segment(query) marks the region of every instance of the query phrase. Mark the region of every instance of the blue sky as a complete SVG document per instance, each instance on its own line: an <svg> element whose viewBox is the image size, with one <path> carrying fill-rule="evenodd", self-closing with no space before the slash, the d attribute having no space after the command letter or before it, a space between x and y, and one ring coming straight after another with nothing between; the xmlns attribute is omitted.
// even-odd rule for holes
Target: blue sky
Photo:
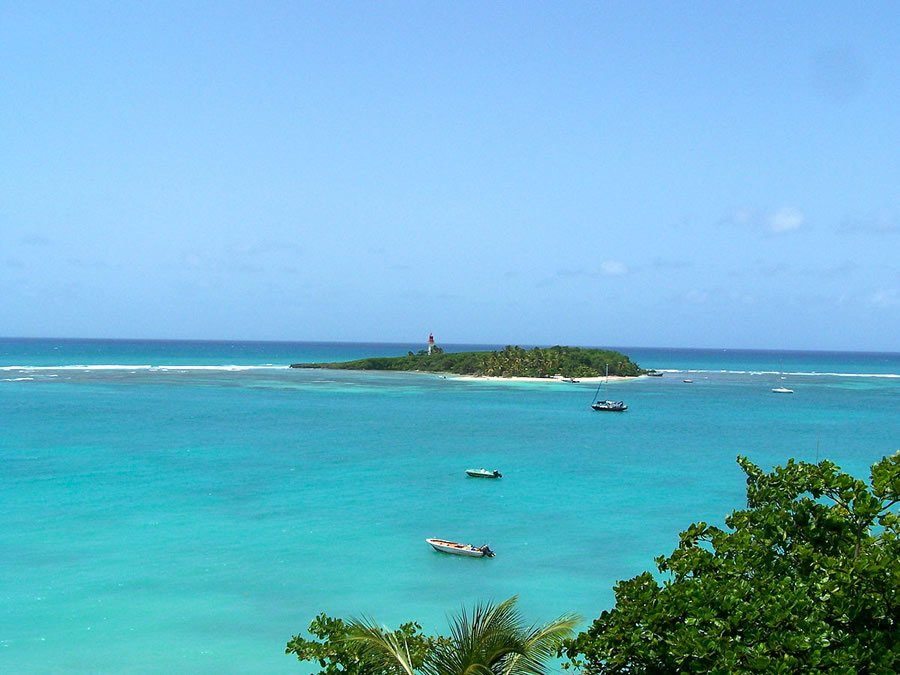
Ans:
<svg viewBox="0 0 900 675"><path fill-rule="evenodd" d="M844 3L450 2L0 2L0 335L297 340L418 341L431 330L440 342L809 349L896 350L900 324L900 40L900 6L895 2Z"/></svg>

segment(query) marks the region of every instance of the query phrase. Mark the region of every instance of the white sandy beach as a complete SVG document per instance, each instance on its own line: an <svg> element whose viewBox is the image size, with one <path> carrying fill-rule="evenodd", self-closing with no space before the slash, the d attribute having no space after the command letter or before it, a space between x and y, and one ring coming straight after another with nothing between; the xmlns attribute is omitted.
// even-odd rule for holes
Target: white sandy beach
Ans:
<svg viewBox="0 0 900 675"><path fill-rule="evenodd" d="M532 382L551 383L570 384L573 382L568 381L561 376L556 376L547 378L541 377L513 377L491 376L460 375L446 374L447 379L483 381L520 382ZM597 377L586 377L572 378L578 383L598 383L604 381L608 381L613 382L635 380L639 378L635 377L612 376L601 376Z"/></svg>

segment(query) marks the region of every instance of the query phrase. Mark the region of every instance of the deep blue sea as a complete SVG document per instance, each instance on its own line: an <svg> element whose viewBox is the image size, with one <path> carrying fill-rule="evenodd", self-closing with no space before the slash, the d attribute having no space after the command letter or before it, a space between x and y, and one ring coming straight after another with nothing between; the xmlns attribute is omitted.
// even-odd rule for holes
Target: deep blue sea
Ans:
<svg viewBox="0 0 900 675"><path fill-rule="evenodd" d="M628 403L626 414L592 412L593 384L464 381L427 374L299 370L286 368L291 362L343 360L373 355L402 355L424 345L0 339L0 671L14 673L309 673L313 669L284 654L285 643L321 612L342 617L368 615L389 626L415 618L429 631L445 631L447 614L478 600L501 600L518 593L524 616L539 622L572 610L591 620L613 603L613 583L653 568L653 557L671 552L679 532L698 519L716 523L745 503L745 480L734 459L741 453L767 469L792 457L810 461L828 458L863 478L873 462L900 449L900 354L618 348L644 367L665 370L665 376L608 383L608 396ZM490 545L498 555L492 559L461 558L431 551L426 536ZM503 480L467 479L466 467L501 469ZM443 345L448 351L497 346ZM794 389L794 395L771 393L780 384Z"/></svg>

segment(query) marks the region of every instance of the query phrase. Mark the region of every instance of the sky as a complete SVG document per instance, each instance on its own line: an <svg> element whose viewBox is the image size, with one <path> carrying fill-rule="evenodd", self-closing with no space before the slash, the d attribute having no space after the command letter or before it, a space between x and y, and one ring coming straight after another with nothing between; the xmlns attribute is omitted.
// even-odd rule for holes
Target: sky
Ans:
<svg viewBox="0 0 900 675"><path fill-rule="evenodd" d="M900 325L900 3L891 2L392 2L167 2L0 2L0 336L415 342L434 332L438 344L464 343L897 351Z"/></svg>

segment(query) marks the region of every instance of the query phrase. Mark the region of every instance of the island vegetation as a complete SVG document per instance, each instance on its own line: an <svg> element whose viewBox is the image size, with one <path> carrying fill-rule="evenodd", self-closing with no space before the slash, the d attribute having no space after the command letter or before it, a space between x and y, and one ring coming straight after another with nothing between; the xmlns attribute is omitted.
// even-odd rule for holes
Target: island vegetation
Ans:
<svg viewBox="0 0 900 675"><path fill-rule="evenodd" d="M700 521L681 533L678 548L670 555L656 558L657 573L647 572L615 585L615 607L602 613L585 632L563 640L568 616L546 625L561 628L525 661L492 660L488 651L464 648L475 643L484 621L456 620L450 638L423 636L417 624L407 624L392 632L358 620L347 623L320 615L309 628L322 642L294 636L286 651L302 660L318 660L321 674L339 672L389 675L418 672L437 674L546 672L547 646L557 644L557 657L568 657L562 667L584 675L693 672L824 673L900 673L900 531L900 452L873 464L868 483L843 472L829 460L815 464L791 461L767 474L742 456L737 460L747 477L747 507L725 518L726 530ZM520 621L518 631L495 632L492 647L509 654L527 654ZM442 669L433 667L455 651L471 654L470 661L457 661ZM527 663L530 669L510 670L506 666ZM407 655L404 665L390 654Z"/></svg>
<svg viewBox="0 0 900 675"><path fill-rule="evenodd" d="M604 376L608 370L610 376L633 377L645 372L627 356L616 351L562 346L526 349L518 346L507 346L501 351L446 352L439 347L434 346L431 354L424 350L397 357L375 357L345 362L327 363L292 363L291 368L324 368L358 370L419 371L477 376L550 378L556 376L569 378Z"/></svg>

